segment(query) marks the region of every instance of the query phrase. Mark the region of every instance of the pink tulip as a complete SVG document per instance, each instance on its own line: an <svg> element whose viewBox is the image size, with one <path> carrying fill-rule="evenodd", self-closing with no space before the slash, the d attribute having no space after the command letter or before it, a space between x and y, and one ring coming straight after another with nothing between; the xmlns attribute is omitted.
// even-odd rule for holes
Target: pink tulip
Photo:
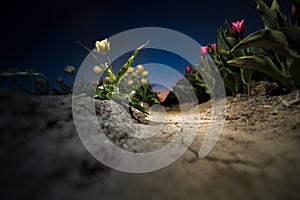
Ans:
<svg viewBox="0 0 300 200"><path fill-rule="evenodd" d="M208 46L204 46L200 48L200 52L203 54L207 54L208 52ZM210 44L216 51L217 49L217 45L215 42L214 44Z"/></svg>
<svg viewBox="0 0 300 200"><path fill-rule="evenodd" d="M190 73L192 70L190 66L187 66L185 69L186 73Z"/></svg>
<svg viewBox="0 0 300 200"><path fill-rule="evenodd" d="M217 44L215 42L214 44L210 44L216 51L217 49Z"/></svg>
<svg viewBox="0 0 300 200"><path fill-rule="evenodd" d="M203 54L207 54L208 52L208 46L204 46L200 48L200 52Z"/></svg>
<svg viewBox="0 0 300 200"><path fill-rule="evenodd" d="M238 21L234 23L233 21L232 26L232 33L234 36L238 36L242 34L245 30L246 26L245 24L245 20L244 19L240 22L241 21Z"/></svg>

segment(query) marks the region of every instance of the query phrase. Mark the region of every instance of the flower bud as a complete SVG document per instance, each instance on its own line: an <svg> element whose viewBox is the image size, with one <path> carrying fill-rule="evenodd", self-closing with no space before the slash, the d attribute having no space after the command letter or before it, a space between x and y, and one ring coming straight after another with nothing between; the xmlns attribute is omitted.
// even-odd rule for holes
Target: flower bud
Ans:
<svg viewBox="0 0 300 200"><path fill-rule="evenodd" d="M211 44L210 44L216 51L217 49L217 44L215 43Z"/></svg>
<svg viewBox="0 0 300 200"><path fill-rule="evenodd" d="M132 74L132 78L133 76L134 78L138 76L139 75L135 72L133 72Z"/></svg>
<svg viewBox="0 0 300 200"><path fill-rule="evenodd" d="M207 54L208 52L208 46L203 46L200 48L200 52L203 54Z"/></svg>
<svg viewBox="0 0 300 200"><path fill-rule="evenodd" d="M126 83L129 85L133 85L134 81L133 83L133 80L130 80Z"/></svg>
<svg viewBox="0 0 300 200"><path fill-rule="evenodd" d="M209 51L208 46L203 46L200 48L200 52L203 54L205 54L209 53ZM215 43L211 44L210 44L216 51L217 49L217 44Z"/></svg>
<svg viewBox="0 0 300 200"><path fill-rule="evenodd" d="M148 76L148 71L143 71L142 74L144 77Z"/></svg>
<svg viewBox="0 0 300 200"><path fill-rule="evenodd" d="M145 79L141 79L141 83L144 84L148 83L147 82L147 80Z"/></svg>
<svg viewBox="0 0 300 200"><path fill-rule="evenodd" d="M245 24L245 20L244 19L241 21L233 22L232 25L232 32L233 36L238 36L242 35L245 30L246 26Z"/></svg>
<svg viewBox="0 0 300 200"><path fill-rule="evenodd" d="M100 75L102 72L102 71L101 67L97 66L94 66L93 70L96 75Z"/></svg>
<svg viewBox="0 0 300 200"><path fill-rule="evenodd" d="M74 74L75 70L76 69L72 66L66 66L64 69L65 73L70 74Z"/></svg>
<svg viewBox="0 0 300 200"><path fill-rule="evenodd" d="M190 66L187 66L185 69L186 73L190 73L192 70Z"/></svg>
<svg viewBox="0 0 300 200"><path fill-rule="evenodd" d="M63 78L59 77L56 79L56 82L60 84L63 83Z"/></svg>
<svg viewBox="0 0 300 200"><path fill-rule="evenodd" d="M133 67L129 67L127 71L129 73L133 72L134 70L134 68Z"/></svg>
<svg viewBox="0 0 300 200"><path fill-rule="evenodd" d="M112 82L110 78L111 77L105 77L104 80L105 85L106 84L110 84Z"/></svg>
<svg viewBox="0 0 300 200"><path fill-rule="evenodd" d="M144 68L143 65L139 64L138 66L137 64L137 71L142 72Z"/></svg>
<svg viewBox="0 0 300 200"><path fill-rule="evenodd" d="M108 55L108 53L110 50L110 41L109 43L107 39L104 40L100 41L101 42L97 41L96 40L95 47L96 45L96 50L99 54L104 55Z"/></svg>

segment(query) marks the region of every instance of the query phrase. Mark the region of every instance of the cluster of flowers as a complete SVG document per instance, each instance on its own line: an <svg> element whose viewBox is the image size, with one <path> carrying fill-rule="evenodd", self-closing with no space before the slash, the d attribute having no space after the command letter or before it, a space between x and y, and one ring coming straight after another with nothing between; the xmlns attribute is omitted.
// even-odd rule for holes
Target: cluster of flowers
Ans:
<svg viewBox="0 0 300 200"><path fill-rule="evenodd" d="M129 67L128 69L124 76L126 82L129 86L134 84L135 82L144 84L148 83L148 80L146 78L148 75L148 71L145 71L143 65L140 64L135 67L137 68Z"/></svg>
<svg viewBox="0 0 300 200"><path fill-rule="evenodd" d="M133 85L135 81L136 82L139 82L143 84L149 83L147 82L149 81L145 78L148 76L148 71L144 70L144 66L140 64L136 66L136 69L133 67L132 66L128 68L128 69L124 76L126 81L127 85ZM97 66L94 66L93 70L95 74L99 76L101 75L103 71L101 67ZM113 83L111 82L113 81L109 78L111 77L106 76L104 79L104 83L107 84Z"/></svg>

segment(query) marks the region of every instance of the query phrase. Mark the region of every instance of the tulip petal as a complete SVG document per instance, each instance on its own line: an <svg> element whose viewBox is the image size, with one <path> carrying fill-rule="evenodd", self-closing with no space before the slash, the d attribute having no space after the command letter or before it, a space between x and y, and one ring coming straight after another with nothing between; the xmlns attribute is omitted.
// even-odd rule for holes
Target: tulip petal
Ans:
<svg viewBox="0 0 300 200"><path fill-rule="evenodd" d="M200 52L203 54L207 54L208 52L208 47L206 46L204 46L200 48Z"/></svg>

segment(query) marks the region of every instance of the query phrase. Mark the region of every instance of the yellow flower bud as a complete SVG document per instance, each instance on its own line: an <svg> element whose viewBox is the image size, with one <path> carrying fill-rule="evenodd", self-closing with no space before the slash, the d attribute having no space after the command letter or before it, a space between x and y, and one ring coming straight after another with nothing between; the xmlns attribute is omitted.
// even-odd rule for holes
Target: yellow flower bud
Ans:
<svg viewBox="0 0 300 200"><path fill-rule="evenodd" d="M129 85L133 85L134 81L133 83L133 80L130 80L126 83Z"/></svg>
<svg viewBox="0 0 300 200"><path fill-rule="evenodd" d="M126 77L128 77L128 73L127 72L123 75Z"/></svg>
<svg viewBox="0 0 300 200"><path fill-rule="evenodd" d="M147 80L145 79L141 79L141 83L146 84L147 82Z"/></svg>
<svg viewBox="0 0 300 200"><path fill-rule="evenodd" d="M96 75L100 75L102 71L101 67L97 66L94 66L93 70Z"/></svg>
<svg viewBox="0 0 300 200"><path fill-rule="evenodd" d="M143 71L142 74L144 77L148 76L148 71Z"/></svg>
<svg viewBox="0 0 300 200"><path fill-rule="evenodd" d="M68 74L74 74L75 70L76 69L72 66L66 66L66 68L64 68L64 71Z"/></svg>
<svg viewBox="0 0 300 200"><path fill-rule="evenodd" d="M107 39L101 41L100 42L98 41L96 41L95 46L96 46L96 50L99 54L103 55L107 55L110 50L110 41L109 43Z"/></svg>
<svg viewBox="0 0 300 200"><path fill-rule="evenodd" d="M112 82L110 78L111 77L106 77L105 76L104 81L106 84L110 84Z"/></svg>
<svg viewBox="0 0 300 200"><path fill-rule="evenodd" d="M127 71L129 73L133 72L134 70L134 68L133 67L129 67Z"/></svg>
<svg viewBox="0 0 300 200"><path fill-rule="evenodd" d="M133 76L134 78L138 76L139 75L135 72L133 72L132 74L132 78Z"/></svg>
<svg viewBox="0 0 300 200"><path fill-rule="evenodd" d="M144 68L143 65L139 64L138 66L137 64L137 71L142 72Z"/></svg>

